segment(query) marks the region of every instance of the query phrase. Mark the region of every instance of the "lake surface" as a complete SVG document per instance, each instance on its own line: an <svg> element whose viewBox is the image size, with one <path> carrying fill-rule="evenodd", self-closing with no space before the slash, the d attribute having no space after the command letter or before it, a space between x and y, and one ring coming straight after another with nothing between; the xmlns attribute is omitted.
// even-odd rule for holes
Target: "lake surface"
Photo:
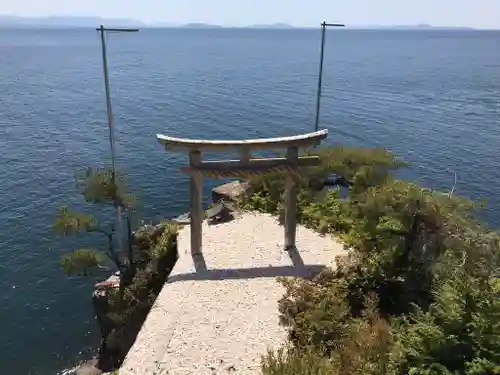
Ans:
<svg viewBox="0 0 500 375"><path fill-rule="evenodd" d="M0 30L0 304L0 373L16 375L34 374L53 375L91 355L99 340L90 298L93 281L103 275L92 278L66 278L58 264L59 255L85 242L85 238L62 240L54 236L50 227L58 207L68 204L84 207L73 185L73 173L88 166L101 166L109 161L105 107L99 39L95 30L5 30ZM319 51L319 30L152 30L133 34L109 35L109 57L117 136L118 164L141 201L139 217L154 220L183 213L188 207L188 182L179 169L186 163L186 156L164 152L155 139L156 132L175 136L231 138L286 136L313 130ZM487 199L489 209L481 214L495 227L499 224L500 183L500 31L344 31L328 32L321 125L330 130L328 143L372 147L387 147L413 166L402 175L434 188L451 190L454 171L458 174L457 194Z"/></svg>

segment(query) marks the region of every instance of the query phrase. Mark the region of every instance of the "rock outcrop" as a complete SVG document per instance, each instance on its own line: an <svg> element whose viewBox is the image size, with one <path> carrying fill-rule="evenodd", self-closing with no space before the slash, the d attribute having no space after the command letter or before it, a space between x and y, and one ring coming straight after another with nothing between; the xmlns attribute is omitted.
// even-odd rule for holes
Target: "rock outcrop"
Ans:
<svg viewBox="0 0 500 375"><path fill-rule="evenodd" d="M233 181L217 187L212 190L212 201L215 203L219 202L222 200L236 202L239 198L246 197L250 197L253 193L252 188L249 182L245 181Z"/></svg>

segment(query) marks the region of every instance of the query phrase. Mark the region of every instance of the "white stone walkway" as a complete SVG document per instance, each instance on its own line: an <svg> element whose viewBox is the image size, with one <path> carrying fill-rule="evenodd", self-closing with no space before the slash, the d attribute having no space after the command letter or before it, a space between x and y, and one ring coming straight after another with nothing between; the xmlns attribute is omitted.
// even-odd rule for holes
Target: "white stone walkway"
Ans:
<svg viewBox="0 0 500 375"><path fill-rule="evenodd" d="M252 375L260 373L260 359L267 349L277 347L286 339L286 333L279 324L278 301L283 295L284 289L275 279L279 276L304 276L312 272L317 272L326 265L334 265L335 256L344 253L342 245L329 237L324 237L304 227L299 227L297 233L297 252L288 253L283 250L284 240L284 230L272 216L260 214L245 214L231 222L215 226L203 225L203 259L193 260L190 254L189 237L189 227L183 227L179 237L179 261L159 296L119 373L123 375L210 375L229 374Z"/></svg>

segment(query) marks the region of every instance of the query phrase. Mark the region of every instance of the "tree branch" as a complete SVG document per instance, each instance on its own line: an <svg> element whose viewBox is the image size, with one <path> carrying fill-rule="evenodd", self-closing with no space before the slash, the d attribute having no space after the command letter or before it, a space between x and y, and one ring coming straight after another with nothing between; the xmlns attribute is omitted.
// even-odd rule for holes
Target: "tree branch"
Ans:
<svg viewBox="0 0 500 375"><path fill-rule="evenodd" d="M100 233L106 236L108 239L113 236L113 234L99 227L97 227L90 229L89 232L93 232Z"/></svg>

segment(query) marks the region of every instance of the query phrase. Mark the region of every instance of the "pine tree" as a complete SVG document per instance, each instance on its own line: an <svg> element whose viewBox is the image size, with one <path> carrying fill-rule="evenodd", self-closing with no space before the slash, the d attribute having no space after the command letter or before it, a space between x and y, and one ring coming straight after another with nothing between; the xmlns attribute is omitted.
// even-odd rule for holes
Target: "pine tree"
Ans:
<svg viewBox="0 0 500 375"><path fill-rule="evenodd" d="M128 250L116 248L115 240L118 235L115 218L107 224L100 223L95 216L85 213L76 211L68 207L61 208L53 225L55 232L64 236L74 235L78 233L97 233L106 237L107 241L107 247L104 251L93 248L81 248L63 256L60 261L65 273L72 275L87 275L92 268L100 267L109 260L120 272L121 285L134 277L135 271L132 249L133 236L130 223L134 200L134 196L126 192L124 180L120 174L114 174L110 169L98 169L88 168L85 172L76 176L76 186L86 202L94 205L111 207L115 210L119 209L126 215L128 238Z"/></svg>

